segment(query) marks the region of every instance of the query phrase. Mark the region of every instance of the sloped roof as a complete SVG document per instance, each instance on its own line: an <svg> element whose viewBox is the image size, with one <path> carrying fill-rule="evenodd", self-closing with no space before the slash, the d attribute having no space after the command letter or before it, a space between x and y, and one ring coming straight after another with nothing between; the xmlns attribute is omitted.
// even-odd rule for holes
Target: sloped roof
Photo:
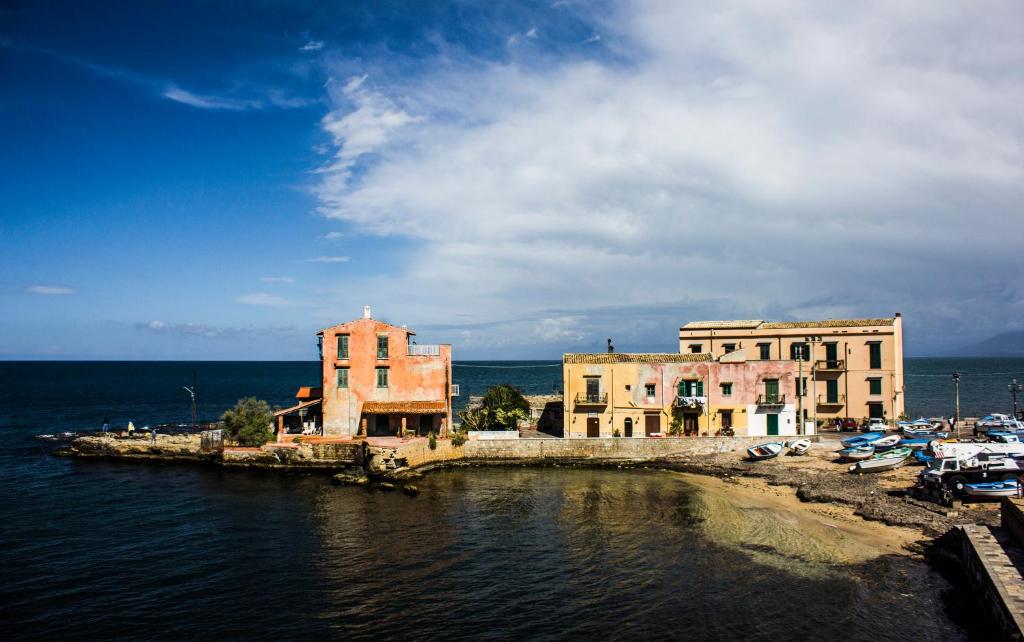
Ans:
<svg viewBox="0 0 1024 642"><path fill-rule="evenodd" d="M363 403L362 410L363 414L389 414L394 413L417 414L431 414L444 413L446 409L444 401L368 401Z"/></svg>
<svg viewBox="0 0 1024 642"><path fill-rule="evenodd" d="M272 416L276 417L293 413L301 409L310 407L321 403L322 399L318 398L300 403L288 408L282 409L274 412Z"/></svg>
<svg viewBox="0 0 1024 642"><path fill-rule="evenodd" d="M320 330L316 334L320 334L361 323L370 323L379 326L383 326L398 329L416 336L416 332L407 326L398 326L373 318L361 318L339 323Z"/></svg>
<svg viewBox="0 0 1024 642"><path fill-rule="evenodd" d="M322 387L301 386L296 395L296 399L315 399L322 398Z"/></svg>
<svg viewBox="0 0 1024 642"><path fill-rule="evenodd" d="M766 322L761 320L724 320L691 322L681 327L681 330L743 329L784 329L853 327L894 325L895 317L887 318L834 319L815 321Z"/></svg>
<svg viewBox="0 0 1024 642"><path fill-rule="evenodd" d="M690 322L683 326L682 329L746 329L757 328L764 322L761 320L712 320L710 321L702 321Z"/></svg>
<svg viewBox="0 0 1024 642"><path fill-rule="evenodd" d="M707 362L712 360L712 356L708 353L693 354L689 353L565 353L563 357L563 364L605 364L628 363L672 363Z"/></svg>

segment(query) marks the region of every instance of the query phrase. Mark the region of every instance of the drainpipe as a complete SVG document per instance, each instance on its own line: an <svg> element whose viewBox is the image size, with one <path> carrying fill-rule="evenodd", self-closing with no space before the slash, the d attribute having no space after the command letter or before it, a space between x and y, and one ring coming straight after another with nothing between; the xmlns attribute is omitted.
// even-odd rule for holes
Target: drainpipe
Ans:
<svg viewBox="0 0 1024 642"><path fill-rule="evenodd" d="M615 425L614 421L615 409L615 396L614 375L615 369L614 364L610 364L611 366L610 381L609 402L611 406L611 413L612 433L614 436ZM609 344L610 346L610 339Z"/></svg>
<svg viewBox="0 0 1024 642"><path fill-rule="evenodd" d="M845 398L844 409L846 410L845 414L849 416L849 406L850 402L849 389L849 377L848 373L849 369L849 355L848 342L844 342L844 368L843 372L844 382L844 390Z"/></svg>

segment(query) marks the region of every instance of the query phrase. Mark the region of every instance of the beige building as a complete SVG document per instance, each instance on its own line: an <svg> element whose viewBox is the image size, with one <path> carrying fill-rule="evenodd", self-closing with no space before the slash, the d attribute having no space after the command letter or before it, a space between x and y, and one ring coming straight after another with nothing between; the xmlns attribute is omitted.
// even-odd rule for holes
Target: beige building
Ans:
<svg viewBox="0 0 1024 642"><path fill-rule="evenodd" d="M883 418L892 422L904 414L904 388L902 318L898 312L893 318L848 319L802 322L768 322L760 320L704 321L688 323L680 328L680 353L695 356L707 354L713 358L740 351L750 360L790 360L798 365L800 384L795 384L784 392L796 401L806 420L816 419L821 423L830 424L837 418Z"/></svg>
<svg viewBox="0 0 1024 642"><path fill-rule="evenodd" d="M563 359L564 413L564 435L571 438L610 437L636 438L677 434L683 436L718 435L731 430L737 435L797 435L798 431L793 397L786 392L795 386L797 364L788 360L760 360L745 362L739 352L715 360L708 352L648 354L608 353L564 354Z"/></svg>

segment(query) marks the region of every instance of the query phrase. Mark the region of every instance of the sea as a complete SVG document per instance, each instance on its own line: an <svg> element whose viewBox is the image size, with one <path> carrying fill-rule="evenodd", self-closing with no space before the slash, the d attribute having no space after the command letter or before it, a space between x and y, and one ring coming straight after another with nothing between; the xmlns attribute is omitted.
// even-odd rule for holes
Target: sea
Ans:
<svg viewBox="0 0 1024 642"><path fill-rule="evenodd" d="M678 476L653 471L474 469L430 473L420 481L419 496L333 485L324 476L223 471L213 467L72 460L53 455L59 444L37 438L42 434L97 430L105 418L114 426L189 423L192 411L187 387L196 381L199 420L214 419L241 397L255 396L281 406L292 403L296 388L319 381L317 362L0 362L0 635L5 639L401 639L405 640L622 639L966 639L971 623L954 607L956 592L948 579L923 562L895 554L864 560L831 559L806 546L804 535L768 511L735 506ZM907 408L911 415L948 415L955 401L951 372L959 371L962 415L1010 411L1007 382L1024 379L1023 359L907 359ZM510 383L533 395L560 390L560 364L556 362L460 362L453 365L459 405L497 383Z"/></svg>

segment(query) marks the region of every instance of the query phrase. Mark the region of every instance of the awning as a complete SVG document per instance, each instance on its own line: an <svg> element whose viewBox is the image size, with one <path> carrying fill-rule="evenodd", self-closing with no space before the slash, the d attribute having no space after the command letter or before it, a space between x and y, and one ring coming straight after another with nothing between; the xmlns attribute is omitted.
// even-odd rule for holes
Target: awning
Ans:
<svg viewBox="0 0 1024 642"><path fill-rule="evenodd" d="M362 411L365 414L435 414L444 413L446 409L444 401L392 401L380 402L368 401L363 404Z"/></svg>
<svg viewBox="0 0 1024 642"><path fill-rule="evenodd" d="M296 398L302 400L306 400L322 398L322 388L320 387L302 386L304 387L300 387L296 395Z"/></svg>
<svg viewBox="0 0 1024 642"><path fill-rule="evenodd" d="M275 417L290 414L299 410L315 405L320 404L322 400L320 399L313 399L315 400L305 401L294 406L276 411L273 415Z"/></svg>

